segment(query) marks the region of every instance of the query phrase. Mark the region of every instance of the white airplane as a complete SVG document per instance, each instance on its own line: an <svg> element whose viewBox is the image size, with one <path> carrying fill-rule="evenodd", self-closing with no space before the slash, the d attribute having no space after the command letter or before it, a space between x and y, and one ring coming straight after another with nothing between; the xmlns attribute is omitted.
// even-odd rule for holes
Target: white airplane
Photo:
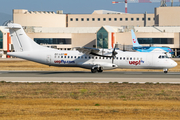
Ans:
<svg viewBox="0 0 180 120"><path fill-rule="evenodd" d="M140 69L163 69L165 73L167 73L169 68L173 68L173 67L177 66L177 63L171 59L170 59L166 56L167 55L162 53L140 52L125 52L118 50L115 49L111 50L105 49L107 50L92 48L84 48L86 47L79 48L75 48L78 50L74 51L71 51L59 50L45 47L41 46L28 37L24 31L21 25L12 23L9 23L6 27L9 28L15 52L9 52L7 53L8 55L28 60L44 64L51 66L68 67L79 67L83 68L90 69L92 73L101 72L103 72L103 70L108 70L118 68Z"/></svg>

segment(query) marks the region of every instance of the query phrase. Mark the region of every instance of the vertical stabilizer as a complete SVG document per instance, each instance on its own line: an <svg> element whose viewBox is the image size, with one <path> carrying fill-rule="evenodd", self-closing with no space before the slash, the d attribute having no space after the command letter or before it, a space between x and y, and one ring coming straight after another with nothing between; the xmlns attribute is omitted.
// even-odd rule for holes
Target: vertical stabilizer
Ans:
<svg viewBox="0 0 180 120"><path fill-rule="evenodd" d="M27 36L23 29L21 25L13 23L9 23L7 26L9 29L11 37L15 51L16 52L30 51L40 49L42 49L45 48L41 46L36 43L30 38Z"/></svg>
<svg viewBox="0 0 180 120"><path fill-rule="evenodd" d="M133 30L131 30L132 39L133 47L142 47L139 43L137 39Z"/></svg>

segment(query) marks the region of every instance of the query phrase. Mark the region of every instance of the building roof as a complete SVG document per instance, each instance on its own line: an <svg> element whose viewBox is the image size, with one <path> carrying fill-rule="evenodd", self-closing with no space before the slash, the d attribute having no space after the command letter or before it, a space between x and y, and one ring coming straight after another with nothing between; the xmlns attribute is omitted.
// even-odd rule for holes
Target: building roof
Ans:
<svg viewBox="0 0 180 120"><path fill-rule="evenodd" d="M91 14L126 14L126 13L114 11L104 10L93 10L95 11Z"/></svg>
<svg viewBox="0 0 180 120"><path fill-rule="evenodd" d="M35 33L40 33L38 32L43 33L96 33L98 31L99 27L70 27L64 28L66 27L56 28L46 28L38 27L34 27L33 30Z"/></svg>
<svg viewBox="0 0 180 120"><path fill-rule="evenodd" d="M8 33L9 31L10 30L5 27L7 26L0 26L0 31L2 31L4 33Z"/></svg>
<svg viewBox="0 0 180 120"><path fill-rule="evenodd" d="M171 33L175 33L180 32L180 27L134 27L135 31L138 32L162 32Z"/></svg>

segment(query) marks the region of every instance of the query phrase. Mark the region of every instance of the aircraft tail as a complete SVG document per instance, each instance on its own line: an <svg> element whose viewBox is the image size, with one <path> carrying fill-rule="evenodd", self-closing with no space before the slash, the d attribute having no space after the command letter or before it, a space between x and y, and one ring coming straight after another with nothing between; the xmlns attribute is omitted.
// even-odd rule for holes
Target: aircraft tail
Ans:
<svg viewBox="0 0 180 120"><path fill-rule="evenodd" d="M137 39L133 30L131 30L132 39L133 47L142 47L139 43Z"/></svg>
<svg viewBox="0 0 180 120"><path fill-rule="evenodd" d="M39 45L26 35L26 34L23 29L21 25L13 23L9 23L7 26L9 29L11 37L15 51L16 52L30 51L39 49L43 48L45 48Z"/></svg>

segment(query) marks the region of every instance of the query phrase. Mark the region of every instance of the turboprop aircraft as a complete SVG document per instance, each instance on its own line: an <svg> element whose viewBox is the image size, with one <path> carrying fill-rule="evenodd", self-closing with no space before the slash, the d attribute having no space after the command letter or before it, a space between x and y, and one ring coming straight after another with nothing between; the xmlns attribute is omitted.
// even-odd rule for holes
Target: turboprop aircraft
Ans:
<svg viewBox="0 0 180 120"><path fill-rule="evenodd" d="M131 30L132 40L133 46L133 50L140 52L162 52L167 54L169 58L170 57L172 56L170 55L174 53L172 49L167 47L159 47L145 46L140 45L137 39L133 30Z"/></svg>
<svg viewBox="0 0 180 120"><path fill-rule="evenodd" d="M10 23L6 26L9 28L15 52L9 52L7 53L8 55L32 61L44 64L51 66L68 67L79 67L83 68L90 69L92 73L101 72L103 72L103 70L116 69L114 68L147 69L163 69L165 73L167 73L169 68L175 67L177 64L176 62L170 59L165 55L167 54L160 53L130 52L124 52L119 50L113 49L114 50L106 49L106 50L94 48L90 48L82 47L76 48L76 51L72 51L60 50L49 48L41 46L28 37L24 31L21 25L12 23Z"/></svg>

